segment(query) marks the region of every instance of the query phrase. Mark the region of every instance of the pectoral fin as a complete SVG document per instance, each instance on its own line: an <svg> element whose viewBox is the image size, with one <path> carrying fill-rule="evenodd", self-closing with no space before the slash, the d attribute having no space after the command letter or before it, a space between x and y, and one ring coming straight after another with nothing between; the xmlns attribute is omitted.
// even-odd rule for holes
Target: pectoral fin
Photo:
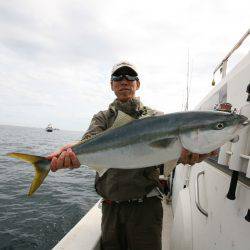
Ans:
<svg viewBox="0 0 250 250"><path fill-rule="evenodd" d="M173 137L169 138L166 138L151 142L149 145L152 147L159 148L165 148L169 146L175 141L176 141L177 138Z"/></svg>

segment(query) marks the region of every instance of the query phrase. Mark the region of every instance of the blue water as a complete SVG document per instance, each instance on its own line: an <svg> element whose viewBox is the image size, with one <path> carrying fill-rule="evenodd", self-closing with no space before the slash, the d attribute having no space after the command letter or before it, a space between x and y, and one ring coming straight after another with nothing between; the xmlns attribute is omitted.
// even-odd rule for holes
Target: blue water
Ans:
<svg viewBox="0 0 250 250"><path fill-rule="evenodd" d="M62 146L70 142L79 140L84 132L61 131L60 130L49 133L42 129L10 126L0 126L0 249L51 249L86 213L99 199L94 189L94 172L86 167L73 170L64 169L54 173L50 172L42 185L31 198L26 195L34 175L34 170L32 166L16 159L6 157L5 154L13 151L32 154L43 155L47 155Z"/></svg>

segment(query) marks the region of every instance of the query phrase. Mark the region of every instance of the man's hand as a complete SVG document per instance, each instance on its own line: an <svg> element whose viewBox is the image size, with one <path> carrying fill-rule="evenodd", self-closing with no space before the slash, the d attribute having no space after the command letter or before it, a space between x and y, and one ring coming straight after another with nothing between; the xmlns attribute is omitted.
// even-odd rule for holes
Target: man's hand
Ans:
<svg viewBox="0 0 250 250"><path fill-rule="evenodd" d="M218 155L218 151L217 150L210 152L212 153L205 154L201 154L193 153L184 148L183 147L181 154L181 155L178 162L184 164L184 165L187 164L191 165L191 166L204 160L205 159L210 156L216 156Z"/></svg>
<svg viewBox="0 0 250 250"><path fill-rule="evenodd" d="M52 161L51 162L50 167L52 172L54 172L58 170L58 169L69 168L71 169L80 167L80 163L75 154L72 150L71 147L75 144L68 144L57 151L48 156L47 159Z"/></svg>

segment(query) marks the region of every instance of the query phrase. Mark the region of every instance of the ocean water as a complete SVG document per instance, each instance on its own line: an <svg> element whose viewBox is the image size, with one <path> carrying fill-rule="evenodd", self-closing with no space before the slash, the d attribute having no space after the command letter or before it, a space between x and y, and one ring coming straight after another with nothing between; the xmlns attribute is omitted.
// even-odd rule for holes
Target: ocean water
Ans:
<svg viewBox="0 0 250 250"><path fill-rule="evenodd" d="M51 249L88 211L98 200L99 198L94 189L94 181L95 173L86 167L73 170L64 169L54 173L50 172L48 176L34 195L28 198L27 194L34 175L34 170L32 166L24 162L5 156L6 154L13 151L46 156L60 147L70 142L79 140L84 132L61 131L60 130L49 133L42 129L0 125L0 249Z"/></svg>

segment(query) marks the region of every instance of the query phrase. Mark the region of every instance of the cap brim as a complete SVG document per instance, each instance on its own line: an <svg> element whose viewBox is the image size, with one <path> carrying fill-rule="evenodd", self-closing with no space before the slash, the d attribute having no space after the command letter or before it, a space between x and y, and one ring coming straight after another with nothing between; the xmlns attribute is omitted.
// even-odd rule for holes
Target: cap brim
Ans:
<svg viewBox="0 0 250 250"><path fill-rule="evenodd" d="M112 74L113 75L127 75L125 74L133 76L138 76L137 72L132 68L127 66L123 66L115 70Z"/></svg>

